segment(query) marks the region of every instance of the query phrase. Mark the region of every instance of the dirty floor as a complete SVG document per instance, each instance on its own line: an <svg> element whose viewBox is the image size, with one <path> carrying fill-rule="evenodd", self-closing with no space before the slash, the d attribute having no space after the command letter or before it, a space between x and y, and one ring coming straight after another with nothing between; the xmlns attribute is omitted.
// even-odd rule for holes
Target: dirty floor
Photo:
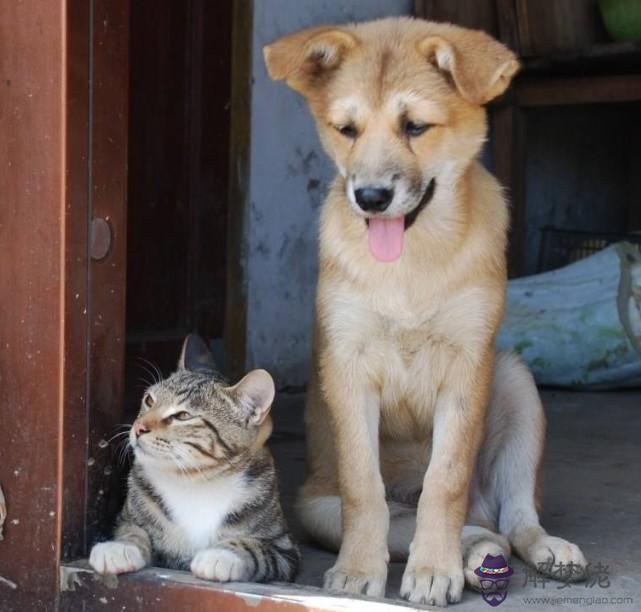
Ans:
<svg viewBox="0 0 641 612"><path fill-rule="evenodd" d="M544 468L544 502L542 523L551 534L563 537L579 544L592 566L592 579L587 583L570 585L537 579L519 560L512 559L513 574L507 599L499 606L502 612L524 609L534 611L557 608L576 610L641 610L641 392L584 393L546 390L542 394L548 420L548 438ZM293 517L291 506L296 490L304 479L303 395L281 395L274 410L276 426L271 445L280 468L283 493L288 516ZM303 546L303 566L298 582L305 585L321 586L323 573L334 563L335 556L308 543ZM460 612L487 609L479 593L465 590L462 602L453 608ZM404 564L391 564L387 596L392 599L397 597Z"/></svg>

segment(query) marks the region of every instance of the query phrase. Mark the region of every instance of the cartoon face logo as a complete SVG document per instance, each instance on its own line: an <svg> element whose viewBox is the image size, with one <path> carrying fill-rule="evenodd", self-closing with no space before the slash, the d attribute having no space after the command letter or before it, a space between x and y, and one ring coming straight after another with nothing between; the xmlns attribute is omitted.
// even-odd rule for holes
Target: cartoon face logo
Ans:
<svg viewBox="0 0 641 612"><path fill-rule="evenodd" d="M513 572L505 559L502 555L493 556L489 554L484 557L482 565L475 570L475 574L480 578L481 593L484 601L493 607L500 605L506 599L509 579Z"/></svg>

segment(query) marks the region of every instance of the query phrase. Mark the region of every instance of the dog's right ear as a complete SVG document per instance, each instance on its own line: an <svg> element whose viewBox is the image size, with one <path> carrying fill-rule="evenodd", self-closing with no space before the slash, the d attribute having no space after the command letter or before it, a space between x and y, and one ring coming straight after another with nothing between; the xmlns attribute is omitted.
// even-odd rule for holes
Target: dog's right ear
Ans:
<svg viewBox="0 0 641 612"><path fill-rule="evenodd" d="M281 37L263 48L263 53L269 76L275 80L284 80L293 89L306 96L325 82L328 76L341 64L347 53L359 43L356 37L346 30L336 26L321 26L311 28Z"/></svg>

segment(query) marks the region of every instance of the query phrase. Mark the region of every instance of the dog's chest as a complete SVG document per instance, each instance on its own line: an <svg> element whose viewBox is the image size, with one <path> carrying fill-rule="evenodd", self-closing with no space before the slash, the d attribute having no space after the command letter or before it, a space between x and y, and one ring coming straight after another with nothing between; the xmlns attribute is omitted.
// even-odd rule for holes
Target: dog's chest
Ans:
<svg viewBox="0 0 641 612"><path fill-rule="evenodd" d="M422 323L414 326L407 327L394 322L388 322L388 327L387 340L397 353L404 366L409 369L413 367L417 358L423 359L430 353L439 347L447 344L446 340L439 332L439 330L430 325L430 321L423 321Z"/></svg>

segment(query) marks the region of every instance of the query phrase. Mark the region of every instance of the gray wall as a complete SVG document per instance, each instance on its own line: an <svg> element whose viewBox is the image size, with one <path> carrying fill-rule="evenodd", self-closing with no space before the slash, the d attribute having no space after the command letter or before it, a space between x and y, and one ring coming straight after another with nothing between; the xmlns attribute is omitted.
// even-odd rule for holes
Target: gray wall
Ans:
<svg viewBox="0 0 641 612"><path fill-rule="evenodd" d="M245 261L248 299L247 324L247 367L267 367L275 376L279 385L299 386L305 383L307 376L317 263L318 214L326 189L335 172L320 146L311 117L302 98L280 83L270 82L262 58L262 46L283 34L321 23L341 23L412 13L413 0L255 0L253 31L253 67L250 181L250 209L245 230Z"/></svg>

